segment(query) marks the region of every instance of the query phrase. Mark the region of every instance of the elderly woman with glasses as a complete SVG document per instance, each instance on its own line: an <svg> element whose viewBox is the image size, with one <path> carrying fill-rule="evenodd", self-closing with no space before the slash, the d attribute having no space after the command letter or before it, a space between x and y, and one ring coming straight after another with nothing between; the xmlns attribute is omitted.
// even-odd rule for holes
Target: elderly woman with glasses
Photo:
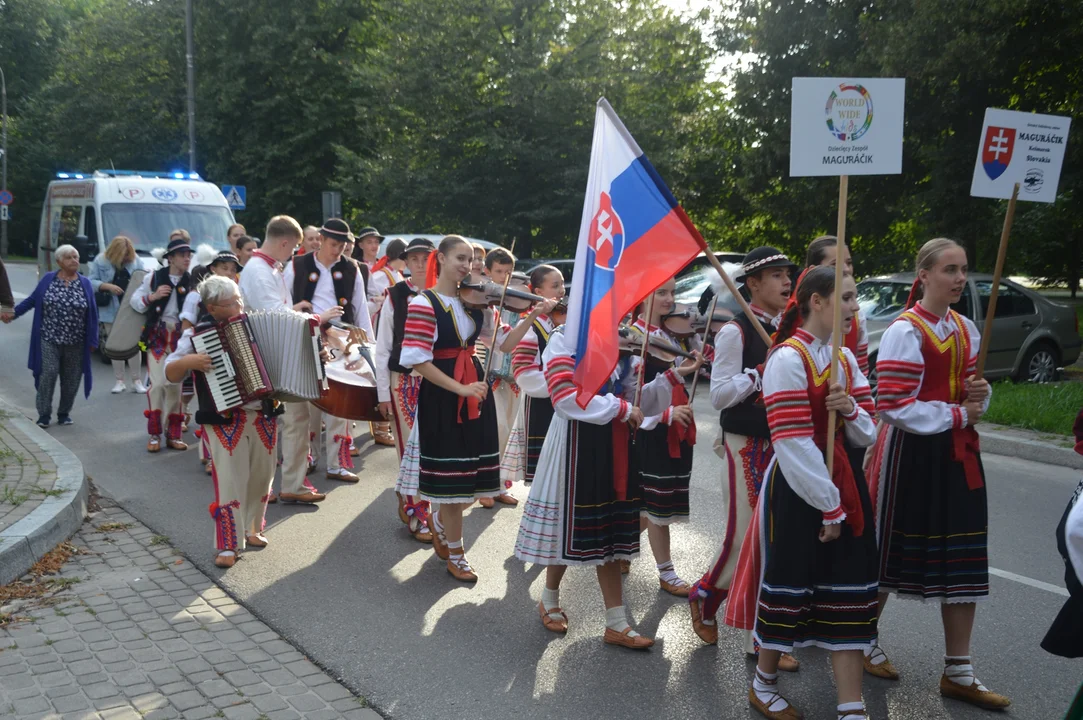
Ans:
<svg viewBox="0 0 1083 720"><path fill-rule="evenodd" d="M81 379L85 376L84 395L88 397L92 387L91 354L98 344L98 314L92 285L89 279L79 273L79 253L73 246L65 244L55 250L54 257L59 269L45 274L32 293L14 309L14 317L6 317L6 323L34 308L28 366L33 373L37 390L38 426L48 427L51 421L53 396L58 376L61 384L61 395L57 415L59 425L72 425L70 414Z"/></svg>

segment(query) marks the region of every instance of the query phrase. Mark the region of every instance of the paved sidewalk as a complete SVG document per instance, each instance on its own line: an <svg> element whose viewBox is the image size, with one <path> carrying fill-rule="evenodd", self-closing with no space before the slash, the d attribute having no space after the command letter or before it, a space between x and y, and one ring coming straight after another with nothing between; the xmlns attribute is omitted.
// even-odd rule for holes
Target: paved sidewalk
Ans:
<svg viewBox="0 0 1083 720"><path fill-rule="evenodd" d="M29 576L0 589L0 718L196 719L222 717L232 720L289 720L294 718L376 720L381 717L230 597L170 546L167 538L157 536L114 503L102 498L78 533L34 568L60 565L58 553L74 552L55 575ZM9 599L22 593L31 597Z"/></svg>
<svg viewBox="0 0 1083 720"><path fill-rule="evenodd" d="M6 529L24 517L40 504L43 499L60 491L53 490L57 477L57 466L40 445L32 440L14 422L0 422L0 531Z"/></svg>

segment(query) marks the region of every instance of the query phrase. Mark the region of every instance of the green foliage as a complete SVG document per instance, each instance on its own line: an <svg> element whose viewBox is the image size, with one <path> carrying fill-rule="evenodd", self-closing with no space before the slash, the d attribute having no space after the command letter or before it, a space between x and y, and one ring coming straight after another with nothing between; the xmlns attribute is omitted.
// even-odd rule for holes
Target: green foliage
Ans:
<svg viewBox="0 0 1083 720"><path fill-rule="evenodd" d="M1076 136L1083 114L1083 4L1025 0L943 3L908 0L731 0L693 18L677 16L656 0L198 0L196 9L197 170L214 182L247 184L250 206L237 216L255 235L271 214L288 213L307 223L320 220L320 190L341 189L349 220L393 230L465 233L511 244L520 256L571 254L580 221L596 99L606 95L710 243L736 251L770 243L800 257L810 237L836 229L837 183L833 178L788 178L790 89L794 76L841 75L906 77L907 93L903 175L852 178L847 226L859 275L908 268L919 245L933 236L950 235L967 244L973 268L991 267L1005 204L968 196L983 111L992 106L1073 116ZM57 169L186 167L188 153L185 97L184 0L0 0L0 65L8 75L10 184L18 200L11 225L12 251L33 255L44 187ZM1083 254L1083 142L1071 137L1056 205L1019 204L1008 264L1009 272L1077 286Z"/></svg>
<svg viewBox="0 0 1083 720"><path fill-rule="evenodd" d="M1073 423L1083 404L1083 383L1071 382L1040 384L1023 383L1017 384L1005 381L995 384L989 409L982 420L992 423L1064 435L1071 435Z"/></svg>

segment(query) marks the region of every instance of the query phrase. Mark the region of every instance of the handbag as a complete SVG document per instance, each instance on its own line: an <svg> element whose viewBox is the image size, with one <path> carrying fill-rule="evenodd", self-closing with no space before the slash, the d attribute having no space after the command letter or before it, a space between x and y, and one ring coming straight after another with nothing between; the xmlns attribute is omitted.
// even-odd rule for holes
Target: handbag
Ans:
<svg viewBox="0 0 1083 720"><path fill-rule="evenodd" d="M131 278L131 275L126 268L122 268L116 269L111 283L119 287L122 291L126 291ZM111 301L115 296L108 291L99 290L95 292L95 299L98 307L104 307L109 306Z"/></svg>

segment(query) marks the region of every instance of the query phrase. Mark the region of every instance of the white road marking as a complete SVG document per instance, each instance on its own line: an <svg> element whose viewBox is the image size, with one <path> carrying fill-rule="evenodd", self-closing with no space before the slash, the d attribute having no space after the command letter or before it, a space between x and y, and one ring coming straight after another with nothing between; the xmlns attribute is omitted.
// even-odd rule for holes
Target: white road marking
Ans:
<svg viewBox="0 0 1083 720"><path fill-rule="evenodd" d="M1067 589L1062 587L1014 573L996 568L990 567L989 572L990 574L1062 596L1069 598L1070 594Z"/></svg>

